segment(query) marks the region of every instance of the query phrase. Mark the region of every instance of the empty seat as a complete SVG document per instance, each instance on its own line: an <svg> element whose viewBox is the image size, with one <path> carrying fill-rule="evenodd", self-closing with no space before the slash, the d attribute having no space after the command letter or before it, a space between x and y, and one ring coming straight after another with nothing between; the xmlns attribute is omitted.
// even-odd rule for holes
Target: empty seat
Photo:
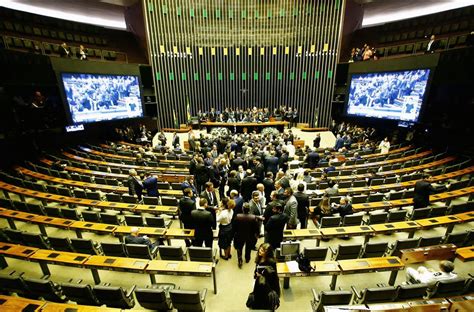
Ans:
<svg viewBox="0 0 474 312"><path fill-rule="evenodd" d="M161 196L161 204L165 206L176 206L178 205L178 201L175 197L171 197Z"/></svg>
<svg viewBox="0 0 474 312"><path fill-rule="evenodd" d="M404 191L399 191L397 192L391 192L389 196L390 201L391 200L395 200L402 199L404 194Z"/></svg>
<svg viewBox="0 0 474 312"><path fill-rule="evenodd" d="M426 284L411 284L403 285L403 284L398 286L398 301L416 299L422 299L426 294L428 289L428 285Z"/></svg>
<svg viewBox="0 0 474 312"><path fill-rule="evenodd" d="M134 195L123 194L122 196L122 200L124 203L128 203L135 204L137 203L137 197L133 196Z"/></svg>
<svg viewBox="0 0 474 312"><path fill-rule="evenodd" d="M91 286L87 284L83 284L63 283L61 285L63 292L67 299L81 305L86 305L99 306L100 304Z"/></svg>
<svg viewBox="0 0 474 312"><path fill-rule="evenodd" d="M214 262L215 260L215 251L210 247L198 247L192 246L187 249L190 261L210 262ZM160 257L161 255L161 250L160 252Z"/></svg>
<svg viewBox="0 0 474 312"><path fill-rule="evenodd" d="M387 251L387 255L394 256L400 256L400 250L405 249L409 249L418 247L420 238L410 238L408 239L404 239L396 240L393 244L388 247Z"/></svg>
<svg viewBox="0 0 474 312"><path fill-rule="evenodd" d="M354 294L354 299L353 303L362 304L367 304L383 302L392 302L396 300L398 296L398 288L391 286L387 287L367 288L359 292L358 292L354 286L351 286Z"/></svg>
<svg viewBox="0 0 474 312"><path fill-rule="evenodd" d="M82 213L81 214L84 221L101 223L101 220L100 215L98 212L94 211L82 211Z"/></svg>
<svg viewBox="0 0 474 312"><path fill-rule="evenodd" d="M429 289L428 296L430 298L443 297L460 295L464 292L466 281L464 278L457 277L459 278L438 281L430 291Z"/></svg>
<svg viewBox="0 0 474 312"><path fill-rule="evenodd" d="M388 215L387 222L389 223L394 222L405 221L407 213L407 211L402 209L403 210L390 211Z"/></svg>
<svg viewBox="0 0 474 312"><path fill-rule="evenodd" d="M43 205L39 204L27 203L28 210L32 213L40 215L45 215L45 211L44 210Z"/></svg>
<svg viewBox="0 0 474 312"><path fill-rule="evenodd" d="M19 275L11 275L1 274L0 277L0 291L3 293L12 294L10 293L15 293L19 295L20 296L24 296L28 294L28 289L26 284L22 277Z"/></svg>
<svg viewBox="0 0 474 312"><path fill-rule="evenodd" d="M101 194L98 192L86 192L87 198L93 200L99 200L100 202L101 198Z"/></svg>
<svg viewBox="0 0 474 312"><path fill-rule="evenodd" d="M431 210L429 218L430 216L430 218L443 216L446 215L447 211L448 208L445 206L441 206L439 207L432 207Z"/></svg>
<svg viewBox="0 0 474 312"><path fill-rule="evenodd" d="M81 189L74 189L73 192L75 197L85 199L87 199L87 195L85 191Z"/></svg>
<svg viewBox="0 0 474 312"><path fill-rule="evenodd" d="M151 227L155 227L162 228L168 227L170 222L165 222L165 220L161 217L145 217L145 219L147 226Z"/></svg>
<svg viewBox="0 0 474 312"><path fill-rule="evenodd" d="M148 259L153 260L156 256L157 251L157 247L150 248L146 245L136 244L125 244L126 250L129 257L135 258Z"/></svg>
<svg viewBox="0 0 474 312"><path fill-rule="evenodd" d="M311 261L324 261L326 258L328 250L328 247L305 247L303 250L303 255Z"/></svg>
<svg viewBox="0 0 474 312"><path fill-rule="evenodd" d="M143 196L143 203L146 205L159 205L159 202L157 197L153 197Z"/></svg>
<svg viewBox="0 0 474 312"><path fill-rule="evenodd" d="M23 240L23 236L21 231L7 228L6 227L3 231L3 232L8 238L11 243L18 244L24 244Z"/></svg>
<svg viewBox="0 0 474 312"><path fill-rule="evenodd" d="M118 217L118 215L117 214L109 213L100 213L100 217L103 223L109 224L120 225L122 223Z"/></svg>
<svg viewBox="0 0 474 312"><path fill-rule="evenodd" d="M49 236L48 238L50 245L53 250L69 252L73 252L74 250L72 246L69 238L65 237L55 237Z"/></svg>
<svg viewBox="0 0 474 312"><path fill-rule="evenodd" d="M382 194L372 194L368 196L368 202L376 202L383 201L384 199L384 195Z"/></svg>
<svg viewBox="0 0 474 312"><path fill-rule="evenodd" d="M124 309L130 309L134 307L135 303L133 297L133 293L136 287L137 286L133 286L130 290L126 291L121 287L101 286L94 286L94 291L98 300L101 305L104 304L109 307Z"/></svg>
<svg viewBox="0 0 474 312"><path fill-rule="evenodd" d="M124 217L125 221L128 226L140 226L140 227L144 226L144 224L143 219L141 215L125 215Z"/></svg>
<svg viewBox="0 0 474 312"><path fill-rule="evenodd" d="M344 291L340 290L336 291L322 291L318 294L316 290L313 287L312 291L313 295L313 299L311 303L314 312L323 312L325 306L340 305L347 305L350 303L352 296L352 291Z"/></svg>
<svg viewBox="0 0 474 312"><path fill-rule="evenodd" d="M121 196L120 194L110 193L105 193L107 201L116 202L121 202L122 200L121 201Z"/></svg>
<svg viewBox="0 0 474 312"><path fill-rule="evenodd" d="M351 203L353 204L366 203L368 198L368 196L366 195L356 195L351 198Z"/></svg>
<svg viewBox="0 0 474 312"><path fill-rule="evenodd" d="M342 225L343 226L355 226L360 225L362 221L363 215L347 215L343 218Z"/></svg>
<svg viewBox="0 0 474 312"><path fill-rule="evenodd" d="M178 261L185 260L185 256L181 247L177 246L159 246L158 249L160 257L163 260L174 260Z"/></svg>
<svg viewBox="0 0 474 312"><path fill-rule="evenodd" d="M384 183L384 179L383 178L381 179L372 179L370 185L371 186L382 185Z"/></svg>
<svg viewBox="0 0 474 312"><path fill-rule="evenodd" d="M12 201L13 206L15 210L26 212L29 212L27 204L24 202L16 201Z"/></svg>
<svg viewBox="0 0 474 312"><path fill-rule="evenodd" d="M102 242L101 245L102 250L104 254L104 255L108 256L121 257L127 257L127 254L125 250L124 244L120 243L108 243Z"/></svg>
<svg viewBox="0 0 474 312"><path fill-rule="evenodd" d="M170 184L167 182L158 182L157 185L157 189L168 190L170 189Z"/></svg>
<svg viewBox="0 0 474 312"><path fill-rule="evenodd" d="M322 217L320 221L319 228L338 227L340 223L341 219L340 217Z"/></svg>
<svg viewBox="0 0 474 312"><path fill-rule="evenodd" d="M74 250L79 253L83 253L93 255L98 255L101 253L100 250L100 246L89 239L76 238L72 238L71 240L71 244Z"/></svg>
<svg viewBox="0 0 474 312"><path fill-rule="evenodd" d="M38 234L27 232L22 232L23 243L28 246L43 249L49 249L50 247L48 241L41 235L43 234Z"/></svg>
<svg viewBox="0 0 474 312"><path fill-rule="evenodd" d="M329 248L332 254L332 260L336 260L354 259L358 258L361 252L362 246L361 244L350 244L346 245L340 245L335 249Z"/></svg>
<svg viewBox="0 0 474 312"><path fill-rule="evenodd" d="M64 218L75 220L80 220L80 218L75 209L67 208L63 208L62 207L61 212Z"/></svg>
<svg viewBox="0 0 474 312"><path fill-rule="evenodd" d="M178 290L171 290L170 293L171 300L174 307L178 312L191 311L205 311L205 297L207 292L207 288L202 291Z"/></svg>
<svg viewBox="0 0 474 312"><path fill-rule="evenodd" d="M49 280L28 278L25 278L24 280L29 292L29 296L36 298L43 298L48 301L61 302L66 302L67 298L63 294L60 286Z"/></svg>
<svg viewBox="0 0 474 312"><path fill-rule="evenodd" d="M428 218L430 214L431 210L431 208L421 208L417 209L413 209L413 212L410 217L411 220L416 220Z"/></svg>
<svg viewBox="0 0 474 312"><path fill-rule="evenodd" d="M445 241L443 242L446 244L453 244L457 246L463 246L463 245L465 241L468 236L469 232L462 232L460 233L449 233L446 237Z"/></svg>
<svg viewBox="0 0 474 312"><path fill-rule="evenodd" d="M422 237L420 238L419 247L433 246L436 245L441 244L441 242L443 238L442 236L438 236L434 237Z"/></svg>
<svg viewBox="0 0 474 312"><path fill-rule="evenodd" d="M369 217L366 222L366 224L370 225L371 224L378 224L385 223L387 219L388 215L388 213L384 212L369 212Z"/></svg>
<svg viewBox="0 0 474 312"><path fill-rule="evenodd" d="M361 255L361 258L363 258L382 257L385 253L388 246L388 242L381 242L379 243L369 242L367 243L366 243L363 251Z"/></svg>
<svg viewBox="0 0 474 312"><path fill-rule="evenodd" d="M172 310L171 298L167 297L166 291L161 288L156 289L152 288L136 288L135 293L136 299L140 305L144 308L153 310L158 311L167 311Z"/></svg>

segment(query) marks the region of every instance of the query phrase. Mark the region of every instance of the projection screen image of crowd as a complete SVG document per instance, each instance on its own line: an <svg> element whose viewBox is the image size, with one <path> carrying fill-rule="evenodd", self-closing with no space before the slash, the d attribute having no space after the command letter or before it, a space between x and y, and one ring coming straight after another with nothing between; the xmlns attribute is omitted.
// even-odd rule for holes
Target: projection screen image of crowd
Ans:
<svg viewBox="0 0 474 312"><path fill-rule="evenodd" d="M143 117L143 111L138 76L126 75L79 74L77 73L62 73L62 79L66 98L73 123L85 123L110 120L129 118Z"/></svg>
<svg viewBox="0 0 474 312"><path fill-rule="evenodd" d="M352 115L368 117L389 119L416 122L419 116L428 81L430 69L421 69L393 72L385 72L361 74L354 74L351 79L348 102L346 111L348 115Z"/></svg>

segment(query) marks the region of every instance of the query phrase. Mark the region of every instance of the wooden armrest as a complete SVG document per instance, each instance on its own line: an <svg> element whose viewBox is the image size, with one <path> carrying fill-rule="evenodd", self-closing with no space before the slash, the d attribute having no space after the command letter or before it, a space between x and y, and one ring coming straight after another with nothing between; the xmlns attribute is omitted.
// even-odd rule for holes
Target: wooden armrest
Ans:
<svg viewBox="0 0 474 312"><path fill-rule="evenodd" d="M361 299L362 297L362 293L357 290L355 286L351 286L351 289L354 294L355 295L357 299Z"/></svg>
<svg viewBox="0 0 474 312"><path fill-rule="evenodd" d="M316 289L312 288L311 290L313 295L314 300L317 302L321 301L320 300L318 292L317 293Z"/></svg>
<svg viewBox="0 0 474 312"><path fill-rule="evenodd" d="M125 296L127 297L131 297L133 294L137 286L138 285L134 285L126 292Z"/></svg>
<svg viewBox="0 0 474 312"><path fill-rule="evenodd" d="M200 293L200 298L203 303L207 294L207 288L204 288Z"/></svg>

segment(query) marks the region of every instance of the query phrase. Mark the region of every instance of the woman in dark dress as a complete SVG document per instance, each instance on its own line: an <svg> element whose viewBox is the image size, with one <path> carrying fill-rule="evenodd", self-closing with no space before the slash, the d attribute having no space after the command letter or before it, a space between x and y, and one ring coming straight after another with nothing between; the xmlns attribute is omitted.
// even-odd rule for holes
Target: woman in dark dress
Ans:
<svg viewBox="0 0 474 312"><path fill-rule="evenodd" d="M216 214L216 220L219 225L218 244L220 251L220 258L227 260L231 258L231 244L234 236L232 228L233 210L235 206L235 201L226 197L227 198L223 198L221 207L219 209ZM225 251L223 256L222 251Z"/></svg>
<svg viewBox="0 0 474 312"><path fill-rule="evenodd" d="M255 280L253 292L253 301L251 305L251 309L259 309L274 310L278 308L279 304L280 289L279 280L276 270L276 261L274 257L273 249L267 242L259 246L256 259L256 267L254 273L254 278Z"/></svg>

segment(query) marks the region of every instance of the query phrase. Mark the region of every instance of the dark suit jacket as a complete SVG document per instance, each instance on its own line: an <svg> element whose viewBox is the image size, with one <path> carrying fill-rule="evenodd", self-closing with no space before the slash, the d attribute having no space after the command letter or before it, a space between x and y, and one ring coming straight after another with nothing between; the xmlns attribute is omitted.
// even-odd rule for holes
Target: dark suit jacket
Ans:
<svg viewBox="0 0 474 312"><path fill-rule="evenodd" d="M288 161L289 157L288 153L283 153L279 159L279 168L281 168L285 173L288 169Z"/></svg>
<svg viewBox="0 0 474 312"><path fill-rule="evenodd" d="M265 170L263 164L258 164L254 169L255 174L255 178L256 178L258 183L261 183L263 181L265 174Z"/></svg>
<svg viewBox="0 0 474 312"><path fill-rule="evenodd" d="M180 219L186 229L192 228L191 213L195 208L196 210L196 204L194 200L186 196L185 196L180 199L178 206L179 206L180 214Z"/></svg>
<svg viewBox="0 0 474 312"><path fill-rule="evenodd" d="M131 176L129 176L127 181L127 185L129 190L129 194L132 195L137 195L138 199L141 200L142 196L143 187L139 182L138 180Z"/></svg>
<svg viewBox="0 0 474 312"><path fill-rule="evenodd" d="M306 161L311 170L317 167L319 162L320 158L319 154L315 152L311 152L307 155L306 160Z"/></svg>
<svg viewBox="0 0 474 312"><path fill-rule="evenodd" d="M428 181L424 180L420 180L415 183L413 200L415 209L416 208L420 208L427 207L429 204L429 195L433 193L434 193L434 189Z"/></svg>
<svg viewBox="0 0 474 312"><path fill-rule="evenodd" d="M138 236L127 235L124 240L126 244L142 244L146 245L150 247L152 245L151 241L147 238L142 237Z"/></svg>
<svg viewBox="0 0 474 312"><path fill-rule="evenodd" d="M147 193L147 196L158 197L159 195L159 193L157 187L158 178L154 176L151 176L149 177L143 181L143 186Z"/></svg>
<svg viewBox="0 0 474 312"><path fill-rule="evenodd" d="M266 202L269 203L271 200L270 196L272 191L275 190L274 181L271 179L265 178L262 182L262 183L264 186Z"/></svg>
<svg viewBox="0 0 474 312"><path fill-rule="evenodd" d="M241 193L245 201L246 201L250 200L252 192L256 190L257 182L256 178L251 176L248 176L244 178L241 183Z"/></svg>
<svg viewBox="0 0 474 312"><path fill-rule="evenodd" d="M429 46L429 50L427 45L427 48L426 53L432 53L439 48L440 42L438 40L434 40L430 47Z"/></svg>
<svg viewBox="0 0 474 312"><path fill-rule="evenodd" d="M271 171L274 175L276 174L278 170L278 166L279 162L278 158L274 156L270 156L266 158L265 158L264 162L266 169L267 172Z"/></svg>
<svg viewBox="0 0 474 312"><path fill-rule="evenodd" d="M235 218L233 222L232 228L234 231L234 240L242 242L251 240L255 240L257 236L260 232L260 224L258 220L255 215L239 213Z"/></svg>
<svg viewBox="0 0 474 312"><path fill-rule="evenodd" d="M212 192L213 200L210 199L206 190L204 190L200 195L201 198L205 198L206 199L208 203L208 207L206 210L210 212L213 219L214 220L212 228L215 229L216 227L216 212L214 208L217 207L218 207L218 203L215 190Z"/></svg>
<svg viewBox="0 0 474 312"><path fill-rule="evenodd" d="M283 213L280 214L272 215L268 221L265 225L265 229L266 233L265 242L268 242L274 249L280 247L280 243L282 242L283 238L283 231L285 226L289 219L287 215Z"/></svg>
<svg viewBox="0 0 474 312"><path fill-rule="evenodd" d="M334 211L339 213L341 217L342 218L343 218L347 215L349 215L353 214L352 206L349 202L348 204L339 207L334 210Z"/></svg>
<svg viewBox="0 0 474 312"><path fill-rule="evenodd" d="M241 164L243 166L244 170L247 169L247 164L245 160L244 160L240 157L236 158L231 161L231 169L234 170L238 170L238 168Z"/></svg>
<svg viewBox="0 0 474 312"><path fill-rule="evenodd" d="M195 238L199 239L208 240L213 240L213 224L215 224L211 214L209 211L201 209L196 209L191 211L191 223L193 224L195 231Z"/></svg>
<svg viewBox="0 0 474 312"><path fill-rule="evenodd" d="M228 179L227 183L229 188L229 193L231 190L235 190L239 192L240 194L240 180L236 177L234 178L228 178Z"/></svg>
<svg viewBox="0 0 474 312"><path fill-rule="evenodd" d="M297 214L298 212L298 218L303 218L308 216L309 206L309 195L306 194L302 192L295 192L294 195L295 199L296 198L298 205Z"/></svg>
<svg viewBox="0 0 474 312"><path fill-rule="evenodd" d="M319 148L320 146L321 137L316 137L313 141L313 145L315 148Z"/></svg>
<svg viewBox="0 0 474 312"><path fill-rule="evenodd" d="M174 147L177 145L175 144L180 144L180 140L178 135L177 135L173 137L172 142L172 146Z"/></svg>
<svg viewBox="0 0 474 312"><path fill-rule="evenodd" d="M196 166L195 173L195 179L198 184L204 184L204 183L209 181L209 175L208 168L203 164L199 164Z"/></svg>

